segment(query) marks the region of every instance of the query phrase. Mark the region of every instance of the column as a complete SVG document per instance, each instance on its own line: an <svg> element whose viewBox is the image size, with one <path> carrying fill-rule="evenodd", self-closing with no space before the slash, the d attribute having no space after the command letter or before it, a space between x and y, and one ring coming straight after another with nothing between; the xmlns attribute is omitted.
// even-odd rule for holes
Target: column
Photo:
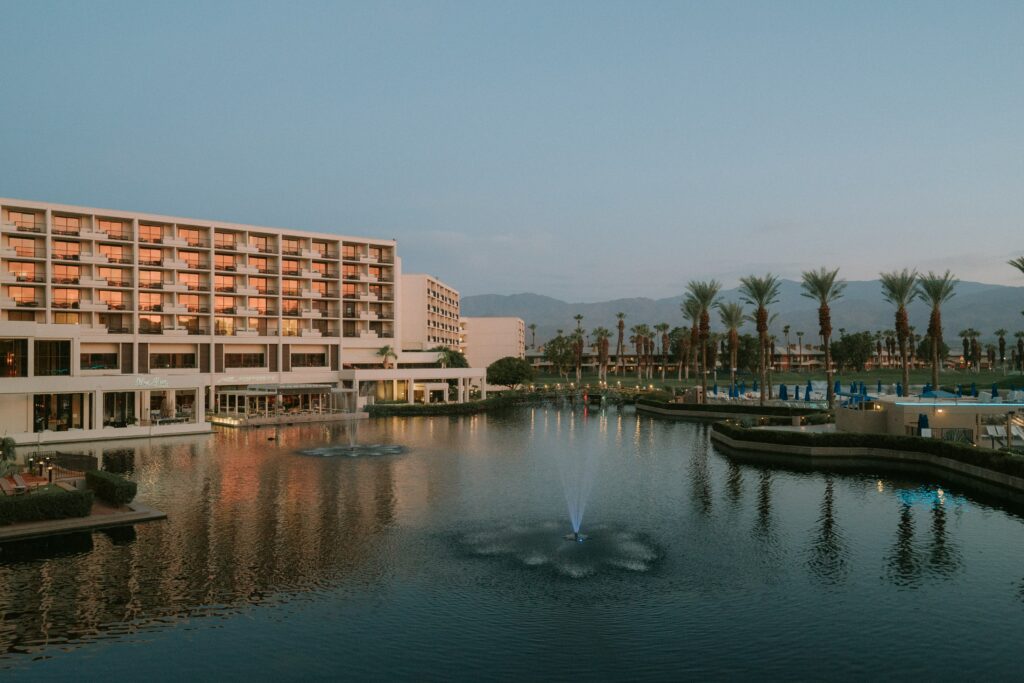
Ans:
<svg viewBox="0 0 1024 683"><path fill-rule="evenodd" d="M205 387L196 387L195 412L195 422L201 424L205 422Z"/></svg>
<svg viewBox="0 0 1024 683"><path fill-rule="evenodd" d="M92 429L99 429L103 427L102 412L102 393L99 389L91 393L93 403L92 408Z"/></svg>
<svg viewBox="0 0 1024 683"><path fill-rule="evenodd" d="M406 386L407 400L408 405L414 403L414 383L412 379L410 379L405 381Z"/></svg>

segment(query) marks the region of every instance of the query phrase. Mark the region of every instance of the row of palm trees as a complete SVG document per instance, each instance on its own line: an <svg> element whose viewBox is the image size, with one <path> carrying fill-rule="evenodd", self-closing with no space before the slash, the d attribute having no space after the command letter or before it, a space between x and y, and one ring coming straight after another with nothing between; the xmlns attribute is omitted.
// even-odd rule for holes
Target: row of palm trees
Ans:
<svg viewBox="0 0 1024 683"><path fill-rule="evenodd" d="M691 366L699 374L702 398L706 395L709 370L710 312L715 309L724 328L731 369L731 381L735 383L740 328L747 322L754 322L759 344L758 373L761 387L769 387L768 374L774 340L768 333L774 317L768 309L778 301L781 283L779 276L769 273L762 276L750 275L740 279L740 302L719 301L722 284L713 279L689 281L680 311L688 326L688 343L678 343L680 380L684 371L688 379ZM907 268L879 274L883 298L894 307L895 346L899 353L903 387L909 386L909 373L914 337L907 310L914 300L923 300L930 308L927 338L932 374L931 385L938 388L943 340L941 308L954 296L958 280L950 271L921 273ZM824 353L828 405L833 406L835 401L831 351L832 326L830 306L842 297L847 283L839 277L839 269L822 268L804 271L801 276L801 295L817 302L819 335ZM668 323L660 323L652 328L645 324L633 326L628 340L635 348L638 378L652 378L656 341L660 341L662 358L667 358L671 343ZM599 377L607 382L611 331L599 326L593 332L599 358ZM617 312L616 373L623 372L626 340L625 313ZM582 315L577 315L575 338L576 374L579 381L583 346ZM968 353L967 339L979 336L975 330L965 330L959 335L965 339L965 356L977 358L977 352ZM1005 357L1005 329L996 330L1001 358ZM1010 265L1024 273L1024 256L1010 261ZM1017 332L1018 346L1024 344L1024 333ZM789 348L789 325L783 327ZM767 391L761 391L761 404L765 402ZM535 335L536 325L530 324L529 329ZM879 357L882 336L878 334ZM753 307L749 314L742 305ZM666 364L662 363L662 380Z"/></svg>

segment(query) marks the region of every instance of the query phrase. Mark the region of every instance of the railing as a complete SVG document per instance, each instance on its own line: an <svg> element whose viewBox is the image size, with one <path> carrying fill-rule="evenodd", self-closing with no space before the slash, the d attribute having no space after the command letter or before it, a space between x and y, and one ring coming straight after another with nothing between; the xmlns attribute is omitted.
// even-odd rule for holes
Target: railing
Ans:
<svg viewBox="0 0 1024 683"><path fill-rule="evenodd" d="M60 253L56 252L52 255L54 260L65 260L80 261L81 253Z"/></svg>
<svg viewBox="0 0 1024 683"><path fill-rule="evenodd" d="M51 278L51 282L57 284L79 284L79 278L77 277L59 278L55 277Z"/></svg>
<svg viewBox="0 0 1024 683"><path fill-rule="evenodd" d="M194 328L188 327L190 328L186 328L189 335L209 335L209 328Z"/></svg>
<svg viewBox="0 0 1024 683"><path fill-rule="evenodd" d="M187 284L186 286L188 291L199 291L204 292L209 291L209 285L200 283L201 284Z"/></svg>
<svg viewBox="0 0 1024 683"><path fill-rule="evenodd" d="M110 280L108 277L107 282L107 286L112 287L118 287L123 288L130 287L130 283L125 280Z"/></svg>
<svg viewBox="0 0 1024 683"><path fill-rule="evenodd" d="M18 231L39 234L44 232L44 225L37 223L30 223L26 221L17 220L6 223L9 226L13 227Z"/></svg>
<svg viewBox="0 0 1024 683"><path fill-rule="evenodd" d="M165 283L161 282L151 282L147 283L142 281L139 286L144 289L163 289Z"/></svg>
<svg viewBox="0 0 1024 683"><path fill-rule="evenodd" d="M78 229L68 229L54 228L50 231L55 235L62 236L79 236L80 232Z"/></svg>
<svg viewBox="0 0 1024 683"><path fill-rule="evenodd" d="M40 302L36 300L14 299L16 307L41 307Z"/></svg>
<svg viewBox="0 0 1024 683"><path fill-rule="evenodd" d="M24 258L45 258L46 254L46 250L43 248L33 248L17 246L13 248L16 256Z"/></svg>
<svg viewBox="0 0 1024 683"><path fill-rule="evenodd" d="M16 275L12 273L15 277L16 282L23 283L21 282L41 283L45 282L45 277L42 275L32 275L18 274Z"/></svg>
<svg viewBox="0 0 1024 683"><path fill-rule="evenodd" d="M143 312L162 312L163 306L159 304L155 305L151 305L141 306L140 305L139 310Z"/></svg>
<svg viewBox="0 0 1024 683"><path fill-rule="evenodd" d="M216 286L214 289L215 292L226 293L233 293L236 291L236 287L232 286Z"/></svg>

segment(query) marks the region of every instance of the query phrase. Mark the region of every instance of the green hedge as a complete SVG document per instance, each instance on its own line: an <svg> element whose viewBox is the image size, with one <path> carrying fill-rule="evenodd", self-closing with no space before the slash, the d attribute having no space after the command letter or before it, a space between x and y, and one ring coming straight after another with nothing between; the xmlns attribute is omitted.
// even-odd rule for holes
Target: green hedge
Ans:
<svg viewBox="0 0 1024 683"><path fill-rule="evenodd" d="M807 432L753 429L727 422L718 422L713 425L712 429L735 440L796 446L874 448L923 453L945 458L1015 476L1024 477L1024 458L1005 452L966 444L912 436L834 432Z"/></svg>
<svg viewBox="0 0 1024 683"><path fill-rule="evenodd" d="M637 406L645 405L677 412L681 414L707 412L745 414L788 417L818 415L826 412L813 408L797 408L785 406L760 406L753 404L699 404L677 403L656 400L643 396L636 399Z"/></svg>
<svg viewBox="0 0 1024 683"><path fill-rule="evenodd" d="M93 492L86 490L68 491L54 487L19 495L0 496L0 525L8 525L20 522L30 522L88 516L91 512L93 501Z"/></svg>
<svg viewBox="0 0 1024 683"><path fill-rule="evenodd" d="M472 414L489 410L509 407L526 402L530 399L520 395L504 396L500 395L481 400L458 403L412 404L386 404L376 403L367 406L367 412L372 417L399 416L420 416Z"/></svg>
<svg viewBox="0 0 1024 683"><path fill-rule="evenodd" d="M97 470L86 472L86 481L88 488L95 492L98 498L114 506L121 506L130 503L134 498L137 492L137 484L114 473Z"/></svg>

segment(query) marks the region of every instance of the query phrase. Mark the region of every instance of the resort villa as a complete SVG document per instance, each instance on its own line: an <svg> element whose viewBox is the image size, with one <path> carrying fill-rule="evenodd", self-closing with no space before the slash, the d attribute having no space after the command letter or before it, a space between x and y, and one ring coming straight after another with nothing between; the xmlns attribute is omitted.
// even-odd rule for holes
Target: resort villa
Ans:
<svg viewBox="0 0 1024 683"><path fill-rule="evenodd" d="M376 400L435 401L452 398L466 401L472 385L483 386L484 369L437 368L437 355L423 349L456 342L458 299L453 290L427 286L431 316L414 319L416 343L403 343L403 277L395 241L0 198L0 426L19 443L47 443L210 431L211 420L237 425L255 421L318 419L350 416ZM421 287L408 282L421 308ZM450 292L437 299L431 292Z"/></svg>

